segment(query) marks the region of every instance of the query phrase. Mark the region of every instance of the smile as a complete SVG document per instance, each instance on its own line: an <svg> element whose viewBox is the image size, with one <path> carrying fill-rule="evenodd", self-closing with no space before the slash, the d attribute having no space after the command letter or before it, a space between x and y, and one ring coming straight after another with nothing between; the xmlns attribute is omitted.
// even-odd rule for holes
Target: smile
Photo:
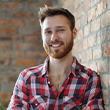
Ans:
<svg viewBox="0 0 110 110"><path fill-rule="evenodd" d="M61 46L61 44L53 44L52 47L57 48Z"/></svg>

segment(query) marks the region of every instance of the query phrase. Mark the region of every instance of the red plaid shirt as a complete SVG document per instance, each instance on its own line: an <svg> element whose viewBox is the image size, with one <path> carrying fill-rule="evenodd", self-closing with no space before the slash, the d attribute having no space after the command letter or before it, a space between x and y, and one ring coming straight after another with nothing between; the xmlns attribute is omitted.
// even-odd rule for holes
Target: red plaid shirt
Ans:
<svg viewBox="0 0 110 110"><path fill-rule="evenodd" d="M54 86L50 83L48 76L48 64L49 60L47 58L43 65L38 66L26 69L20 73L20 74L16 83L10 103L7 109L8 110L104 110L103 103L102 95L102 91L100 79L98 75L90 69L85 68L85 67L78 63L78 61L74 58L73 64L71 66L70 72L66 73L68 74L67 77L61 87L59 91L56 90Z"/></svg>

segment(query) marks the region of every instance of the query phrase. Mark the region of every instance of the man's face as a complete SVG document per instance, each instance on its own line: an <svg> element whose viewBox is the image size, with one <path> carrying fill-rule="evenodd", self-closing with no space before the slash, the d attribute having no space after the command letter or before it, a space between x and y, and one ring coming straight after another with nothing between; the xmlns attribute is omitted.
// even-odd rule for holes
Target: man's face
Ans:
<svg viewBox="0 0 110 110"><path fill-rule="evenodd" d="M43 46L45 50L48 55L54 58L58 58L58 59L63 57L67 55L72 49L73 45L73 39L75 35L74 34L73 30L70 29L70 24L68 20L65 16L61 15L55 15L57 16L47 17L46 17L43 23L41 23L42 38L43 42Z"/></svg>

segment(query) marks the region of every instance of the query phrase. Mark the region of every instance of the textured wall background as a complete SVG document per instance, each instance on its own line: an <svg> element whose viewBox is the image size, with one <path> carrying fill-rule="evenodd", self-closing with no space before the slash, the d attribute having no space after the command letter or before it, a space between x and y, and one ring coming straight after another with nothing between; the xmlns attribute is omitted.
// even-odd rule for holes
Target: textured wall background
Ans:
<svg viewBox="0 0 110 110"><path fill-rule="evenodd" d="M10 96L12 93L13 88L16 80L20 71L27 67L33 66L42 63L45 57L45 55L44 51L42 47L42 42L40 33L40 29L38 19L38 14L39 7L44 6L44 2L45 3L51 6L52 2L51 0L45 0L47 1L41 0L0 0L0 98L6 107L9 102Z"/></svg>
<svg viewBox="0 0 110 110"><path fill-rule="evenodd" d="M103 89L104 94L104 98L106 107L106 110L110 110L110 0L70 0L60 0L58 5L64 7L68 9L75 15L76 19L76 26L78 30L78 33L73 50L73 54L78 58L81 63L93 69L98 72L101 76Z"/></svg>
<svg viewBox="0 0 110 110"><path fill-rule="evenodd" d="M110 110L110 0L55 0L0 0L0 98L5 106L8 104L14 85L19 73L22 69L42 63L45 57L45 54L42 47L42 43L41 39L39 23L38 24L37 10L38 12L40 6L43 6L44 2L46 2L46 4L50 5L54 4L55 6L64 7L68 9L75 15L76 21L76 26L78 30L78 34L76 39L75 40L75 44L73 50L73 54L77 57L80 62L88 67L90 67L96 71L101 75L104 95L105 104L106 106L106 110Z"/></svg>

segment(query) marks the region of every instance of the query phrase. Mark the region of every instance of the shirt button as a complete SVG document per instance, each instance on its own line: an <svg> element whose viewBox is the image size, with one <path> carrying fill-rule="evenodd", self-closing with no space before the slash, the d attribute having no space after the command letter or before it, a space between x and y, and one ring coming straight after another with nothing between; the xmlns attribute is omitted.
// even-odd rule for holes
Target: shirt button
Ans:
<svg viewBox="0 0 110 110"><path fill-rule="evenodd" d="M48 84L50 84L50 81L48 81Z"/></svg>

